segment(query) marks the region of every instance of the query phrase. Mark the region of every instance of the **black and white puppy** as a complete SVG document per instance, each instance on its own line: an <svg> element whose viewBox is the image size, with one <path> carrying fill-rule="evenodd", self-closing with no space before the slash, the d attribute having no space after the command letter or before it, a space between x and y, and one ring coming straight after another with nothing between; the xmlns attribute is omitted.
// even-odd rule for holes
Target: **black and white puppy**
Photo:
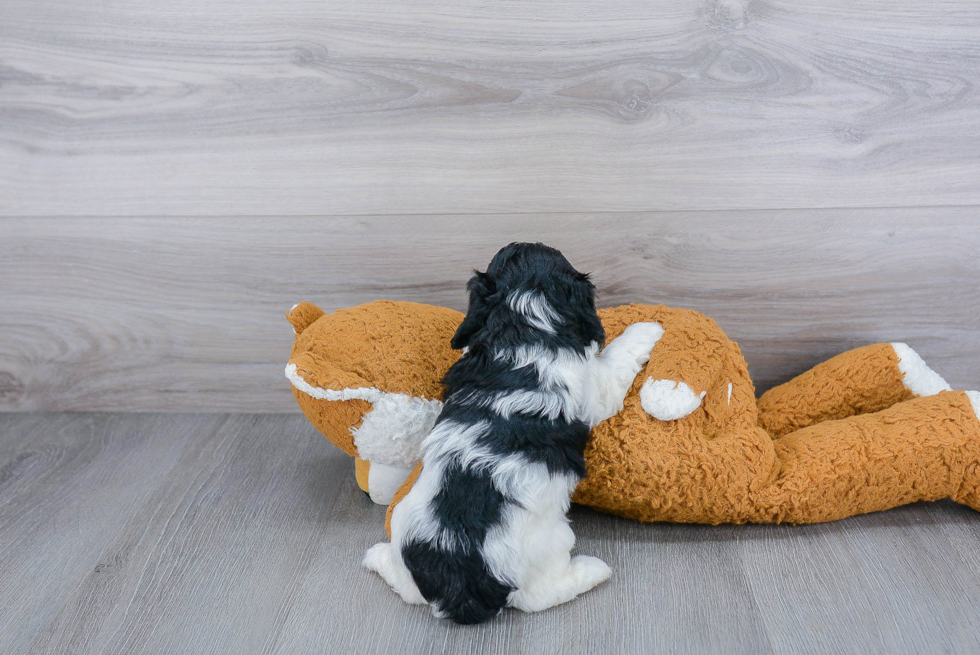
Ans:
<svg viewBox="0 0 980 655"><path fill-rule="evenodd" d="M465 353L444 377L444 408L422 447L423 469L411 492L393 509L390 543L379 543L367 551L363 565L379 573L407 603L431 603L434 614L467 624L486 621L506 606L534 612L566 602L609 578L610 567L595 557L569 555L575 541L566 516L573 491L586 473L583 454L591 428L621 410L626 393L663 332L657 323L634 324L599 354L606 336L595 309L594 288L587 275L577 272L559 251L541 244L513 243L496 254L485 273L477 272L468 284L470 299L468 312L451 343Z"/></svg>

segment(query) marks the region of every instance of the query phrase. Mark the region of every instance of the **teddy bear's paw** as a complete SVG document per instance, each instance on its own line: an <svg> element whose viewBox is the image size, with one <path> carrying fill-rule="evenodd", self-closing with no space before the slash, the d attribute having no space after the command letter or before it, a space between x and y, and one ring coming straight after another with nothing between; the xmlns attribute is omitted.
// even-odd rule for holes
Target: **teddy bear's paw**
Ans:
<svg viewBox="0 0 980 655"><path fill-rule="evenodd" d="M900 371L903 375L902 381L905 387L918 396L931 396L943 391L951 390L950 385L937 373L927 366L921 356L905 343L896 342L891 344L899 360L898 365Z"/></svg>
<svg viewBox="0 0 980 655"><path fill-rule="evenodd" d="M965 391L968 397L972 406L974 413L980 421L980 391Z"/></svg>
<svg viewBox="0 0 980 655"><path fill-rule="evenodd" d="M648 414L662 421L670 421L679 419L689 415L699 407L707 392L696 393L687 383L664 379L656 380L649 378L644 383L640 391L641 406Z"/></svg>
<svg viewBox="0 0 980 655"><path fill-rule="evenodd" d="M377 504L387 506L393 501L395 494L411 473L413 469L399 466L393 466L380 463L361 460L367 469L365 485L361 486L362 490L366 491L373 502Z"/></svg>

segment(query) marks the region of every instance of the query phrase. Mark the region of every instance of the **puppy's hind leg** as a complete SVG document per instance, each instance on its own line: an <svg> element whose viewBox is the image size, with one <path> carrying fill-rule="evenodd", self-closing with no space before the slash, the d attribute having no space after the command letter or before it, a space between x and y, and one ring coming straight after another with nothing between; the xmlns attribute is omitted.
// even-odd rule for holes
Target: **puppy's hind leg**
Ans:
<svg viewBox="0 0 980 655"><path fill-rule="evenodd" d="M511 594L509 605L526 612L538 612L569 601L611 578L611 570L607 564L598 558L583 555L572 558L563 572L559 574L543 575L531 579L521 588Z"/></svg>
<svg viewBox="0 0 980 655"><path fill-rule="evenodd" d="M377 572L404 601L411 604L427 604L407 568L392 543L379 543L367 550L362 564L365 568Z"/></svg>
<svg viewBox="0 0 980 655"><path fill-rule="evenodd" d="M540 611L571 600L608 579L611 575L611 569L600 559L588 556L577 556L570 559L570 550L574 545L575 537L563 514L544 519L539 515L530 517L522 532L522 548L514 548L514 552L523 550L525 567L518 589L508 597L508 605L527 612Z"/></svg>

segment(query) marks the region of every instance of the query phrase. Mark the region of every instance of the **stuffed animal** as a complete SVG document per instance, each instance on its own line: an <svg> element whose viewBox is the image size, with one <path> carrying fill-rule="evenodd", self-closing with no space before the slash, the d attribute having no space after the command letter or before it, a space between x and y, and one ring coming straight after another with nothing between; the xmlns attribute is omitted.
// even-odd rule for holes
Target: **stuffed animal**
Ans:
<svg viewBox="0 0 980 655"><path fill-rule="evenodd" d="M610 342L634 322L658 322L664 330L645 369L637 377L620 413L594 428L585 454L589 476L580 483L573 500L599 510L638 520L708 523L774 522L807 523L829 521L918 501L950 498L980 511L980 392L954 391L905 344L877 344L842 353L756 399L741 351L712 320L695 311L662 306L630 305L598 311ZM297 334L286 375L303 412L330 441L354 457L357 484L376 502L393 506L406 494L418 473L419 446L439 415L440 379L459 356L448 344L464 314L448 309L411 303L380 301L328 314L306 302L286 314Z"/></svg>

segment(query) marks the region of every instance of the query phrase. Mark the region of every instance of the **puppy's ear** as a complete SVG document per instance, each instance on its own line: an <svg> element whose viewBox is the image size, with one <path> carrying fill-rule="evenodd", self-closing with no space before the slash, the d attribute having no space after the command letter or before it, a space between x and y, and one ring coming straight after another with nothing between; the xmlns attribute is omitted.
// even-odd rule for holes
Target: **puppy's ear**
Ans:
<svg viewBox="0 0 980 655"><path fill-rule="evenodd" d="M591 281L588 274L577 273L572 283L570 307L573 313L573 323L578 335L586 345L596 341L601 346L605 344L605 332L595 308L595 286Z"/></svg>
<svg viewBox="0 0 980 655"><path fill-rule="evenodd" d="M469 305L466 317L460 325L451 341L452 348L458 350L468 346L472 338L485 324L493 308L491 297L496 293L496 283L490 275L474 270L474 276L468 281L467 288L470 294Z"/></svg>

